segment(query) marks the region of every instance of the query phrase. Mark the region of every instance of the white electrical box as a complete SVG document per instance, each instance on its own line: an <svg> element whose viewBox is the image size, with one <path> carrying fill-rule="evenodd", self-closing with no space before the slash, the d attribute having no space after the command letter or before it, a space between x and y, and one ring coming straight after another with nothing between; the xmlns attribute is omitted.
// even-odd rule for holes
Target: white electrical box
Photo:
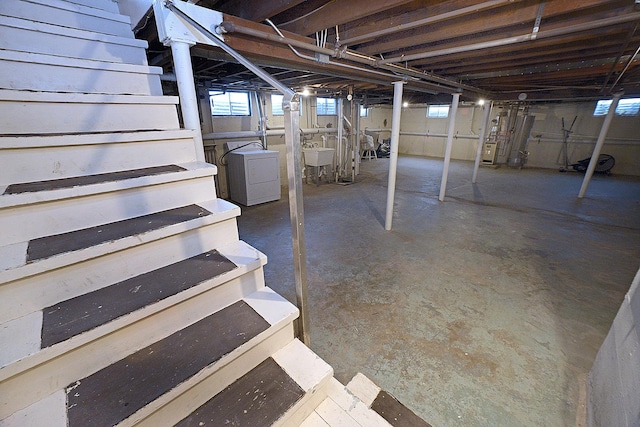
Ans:
<svg viewBox="0 0 640 427"><path fill-rule="evenodd" d="M279 157L278 151L250 149L252 150L238 150L230 152L227 156L228 162L227 166L229 185L229 195L231 200L246 206L250 206L271 201L279 200L281 196Z"/></svg>

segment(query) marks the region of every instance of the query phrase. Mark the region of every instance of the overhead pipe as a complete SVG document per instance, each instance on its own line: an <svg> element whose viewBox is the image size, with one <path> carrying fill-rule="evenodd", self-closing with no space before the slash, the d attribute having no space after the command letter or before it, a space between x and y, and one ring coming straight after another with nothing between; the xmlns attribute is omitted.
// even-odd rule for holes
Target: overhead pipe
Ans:
<svg viewBox="0 0 640 427"><path fill-rule="evenodd" d="M430 24L467 15L501 6L507 4L513 4L521 0L492 0L480 4L474 5L422 19L405 24L401 24L391 27L346 39L341 41L341 45L352 45L402 31L408 30Z"/></svg>
<svg viewBox="0 0 640 427"><path fill-rule="evenodd" d="M355 68L358 70L376 74L381 74L387 77L414 77L432 85L445 85L449 87L439 87L439 89L451 91L463 89L476 93L485 93L481 89L427 73L393 64L389 64L374 57L357 53L346 49L331 49L318 46L310 43L279 35L267 33L263 31L239 25L229 21L224 21L218 26L220 33L238 33L278 43L301 48L332 57L340 59L345 59L375 68L380 68L395 73L393 75L360 68ZM343 66L347 66L348 64L328 62L328 64ZM314 57L305 57L307 59L323 63Z"/></svg>
<svg viewBox="0 0 640 427"><path fill-rule="evenodd" d="M624 68L610 88L609 91L612 91L622 78L639 53L640 51L640 47L639 45L635 52L632 56L628 61Z"/></svg>
<svg viewBox="0 0 640 427"><path fill-rule="evenodd" d="M588 166L579 193L578 198L583 198L585 194L595 169L597 163L598 163L601 150L604 143L611 123L615 114L615 112L622 94L618 93L613 96L611 104L602 126L598 139L596 143Z"/></svg>
<svg viewBox="0 0 640 427"><path fill-rule="evenodd" d="M258 137L262 136L262 131L258 130L252 130L250 131L240 131L218 132L203 134L202 136L204 140L234 139ZM336 133L338 128L307 128L305 129L300 129L301 133L307 135L330 133ZM280 136L285 135L285 128L279 129L267 129L266 134L269 136Z"/></svg>
<svg viewBox="0 0 640 427"><path fill-rule="evenodd" d="M450 112L448 131L448 135L446 144L444 162L439 199L440 201L444 201L447 182L453 142L453 134L455 126L455 122L459 101L460 93L455 93L453 96Z"/></svg>
<svg viewBox="0 0 640 427"><path fill-rule="evenodd" d="M640 20L640 13L635 12L630 14L614 17L602 19L597 21L583 24L578 24L562 28L537 32L537 34L532 33L490 41L455 47L408 55L401 55L384 59L379 61L380 64L386 64L432 58L433 57L455 54L525 42L535 39L549 38L614 25Z"/></svg>

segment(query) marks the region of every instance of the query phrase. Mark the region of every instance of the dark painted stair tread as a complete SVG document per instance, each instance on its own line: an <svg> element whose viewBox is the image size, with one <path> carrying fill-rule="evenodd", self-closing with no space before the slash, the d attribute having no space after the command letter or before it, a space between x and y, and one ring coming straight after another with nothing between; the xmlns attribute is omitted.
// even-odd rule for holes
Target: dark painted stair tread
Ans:
<svg viewBox="0 0 640 427"><path fill-rule="evenodd" d="M304 391L272 358L268 358L255 368L215 396L183 420L176 424L177 427L218 426L251 427L265 427L270 426L279 419L305 395Z"/></svg>
<svg viewBox="0 0 640 427"><path fill-rule="evenodd" d="M197 373L267 329L271 326L244 301L239 301L87 377L66 386L68 427L103 426L114 426L148 404L190 378Z"/></svg>
<svg viewBox="0 0 640 427"><path fill-rule="evenodd" d="M371 406L371 408L394 427L430 427L432 426L418 416L387 392L381 390L378 394Z"/></svg>
<svg viewBox="0 0 640 427"><path fill-rule="evenodd" d="M167 165L107 173L48 180L20 183L9 185L5 190L4 194L16 194L43 191L48 191L102 183L142 177L150 175L156 175L168 173L184 171L185 169L176 165Z"/></svg>
<svg viewBox="0 0 640 427"><path fill-rule="evenodd" d="M117 318L174 295L215 277L237 268L235 264L220 254L213 250L129 279L84 295L79 296L43 309L43 323L41 337L41 347L44 348L66 340L81 333L107 323Z"/></svg>
<svg viewBox="0 0 640 427"><path fill-rule="evenodd" d="M183 207L167 210L129 219L65 233L38 238L29 241L27 251L27 262L31 262L63 253L85 249L103 243L147 232L212 214L209 211L197 205L189 205Z"/></svg>

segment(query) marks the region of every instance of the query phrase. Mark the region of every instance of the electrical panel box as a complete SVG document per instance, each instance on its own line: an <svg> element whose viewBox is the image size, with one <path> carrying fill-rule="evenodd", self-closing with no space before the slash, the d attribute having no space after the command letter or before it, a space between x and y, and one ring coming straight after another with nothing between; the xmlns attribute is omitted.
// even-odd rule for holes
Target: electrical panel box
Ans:
<svg viewBox="0 0 640 427"><path fill-rule="evenodd" d="M497 151L497 146L498 146L497 142L486 142L483 144L482 159L482 164L493 165L495 162Z"/></svg>
<svg viewBox="0 0 640 427"><path fill-rule="evenodd" d="M279 159L279 152L270 150L241 150L231 152L227 155L228 161L227 167L229 184L229 196L231 200L246 206L250 206L280 199L281 195Z"/></svg>

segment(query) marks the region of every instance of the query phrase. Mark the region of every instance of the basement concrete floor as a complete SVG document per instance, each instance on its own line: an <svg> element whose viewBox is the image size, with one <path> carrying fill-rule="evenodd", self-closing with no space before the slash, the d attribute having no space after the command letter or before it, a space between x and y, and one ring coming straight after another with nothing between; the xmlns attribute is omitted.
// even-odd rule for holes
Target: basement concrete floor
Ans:
<svg viewBox="0 0 640 427"><path fill-rule="evenodd" d="M393 231L384 231L388 159L363 161L357 183L345 186L332 184L304 185L311 348L334 367L336 379L346 384L357 372L362 372L434 426L563 426L584 425L585 380L599 347L640 264L640 179L611 176L595 176L584 199L576 199L584 175L537 169L480 168L477 185L471 185L472 162L451 162L446 201L437 201L443 160L401 156L399 160ZM269 262L265 269L266 284L294 303L295 297L288 205L285 192L281 201L242 209L239 225L241 238L267 254Z"/></svg>

